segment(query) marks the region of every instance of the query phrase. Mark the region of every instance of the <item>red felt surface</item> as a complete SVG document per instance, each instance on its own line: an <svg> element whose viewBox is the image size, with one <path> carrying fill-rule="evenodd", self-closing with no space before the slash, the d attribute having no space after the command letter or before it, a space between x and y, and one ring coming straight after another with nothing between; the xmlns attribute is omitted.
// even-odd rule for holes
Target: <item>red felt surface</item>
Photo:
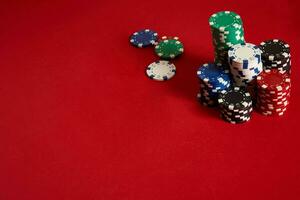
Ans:
<svg viewBox="0 0 300 200"><path fill-rule="evenodd" d="M197 200L201 199L210 200L280 200L284 199L295 200L300 198L299 112L299 47L299 3L295 1L181 1L144 1L140 0L118 1L101 0L81 1L68 0L52 1L27 1L3 0L0 4L1 27L0 38L0 200L66 199L137 200ZM255 43L272 38L282 38L290 44L293 58L292 74L293 88L290 109L284 117L273 119L254 113L250 123L235 126L224 122L218 118L218 112L198 105L195 98L198 88L196 74L197 66L214 58L208 20L210 14L221 10L233 10L240 14L244 22L246 41ZM179 36L184 44L186 50L183 56L175 62L178 74L169 82L155 82L145 77L145 67L156 59L152 49L137 49L129 44L128 38L131 33L142 28L152 28L162 35Z"/></svg>

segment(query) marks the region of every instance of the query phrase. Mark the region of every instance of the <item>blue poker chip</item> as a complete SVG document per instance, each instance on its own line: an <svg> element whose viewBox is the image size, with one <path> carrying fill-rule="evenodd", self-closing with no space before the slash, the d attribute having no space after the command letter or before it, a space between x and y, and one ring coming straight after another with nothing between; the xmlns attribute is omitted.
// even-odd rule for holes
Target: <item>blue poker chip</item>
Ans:
<svg viewBox="0 0 300 200"><path fill-rule="evenodd" d="M134 33L130 36L130 43L135 46L141 48L149 46L155 44L157 40L158 36L158 34L154 31L149 29L145 29Z"/></svg>
<svg viewBox="0 0 300 200"><path fill-rule="evenodd" d="M206 63L199 67L197 74L198 78L205 83L213 88L223 89L227 88L231 81L229 73L229 71L223 69L221 65L212 63Z"/></svg>

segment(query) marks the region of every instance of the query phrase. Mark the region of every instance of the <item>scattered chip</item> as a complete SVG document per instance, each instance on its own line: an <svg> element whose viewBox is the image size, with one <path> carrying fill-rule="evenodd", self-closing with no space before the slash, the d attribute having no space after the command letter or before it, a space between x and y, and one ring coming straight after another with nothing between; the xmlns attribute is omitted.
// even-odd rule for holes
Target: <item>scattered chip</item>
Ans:
<svg viewBox="0 0 300 200"><path fill-rule="evenodd" d="M160 58L165 59L173 59L178 56L182 54L184 52L184 48L182 43L178 40L178 37L170 38L163 36L161 41L159 41L157 45L155 47L155 52Z"/></svg>
<svg viewBox="0 0 300 200"><path fill-rule="evenodd" d="M158 34L154 31L149 29L144 29L146 30L143 30L133 33L130 38L130 43L137 47L142 48L142 47L146 47L152 45L154 45L156 43Z"/></svg>
<svg viewBox="0 0 300 200"><path fill-rule="evenodd" d="M152 79L159 81L165 81L170 79L174 76L176 72L176 68L174 64L173 64L168 61L167 61L162 60L151 63L147 68L146 71L147 76Z"/></svg>

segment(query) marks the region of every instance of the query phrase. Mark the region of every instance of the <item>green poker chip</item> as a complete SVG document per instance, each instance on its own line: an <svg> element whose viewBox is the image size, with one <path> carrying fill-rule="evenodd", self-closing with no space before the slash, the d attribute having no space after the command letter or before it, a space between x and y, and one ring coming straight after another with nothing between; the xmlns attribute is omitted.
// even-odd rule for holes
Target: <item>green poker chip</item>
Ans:
<svg viewBox="0 0 300 200"><path fill-rule="evenodd" d="M172 59L182 54L184 50L183 44L179 41L177 37L171 38L164 36L161 41L159 41L157 45L155 47L155 52L160 58L165 59Z"/></svg>
<svg viewBox="0 0 300 200"><path fill-rule="evenodd" d="M209 19L209 23L212 28L222 31L225 31L230 28L237 27L242 24L242 22L241 17L237 14L233 12L229 11L222 11L212 15Z"/></svg>
<svg viewBox="0 0 300 200"><path fill-rule="evenodd" d="M224 65L228 64L228 57L227 55L229 47L230 49L233 45L245 43L244 34L243 24L240 16L237 14L233 12L229 11L223 11L213 14L209 19L209 23L211 31L213 42L214 49L215 53L215 61Z"/></svg>
<svg viewBox="0 0 300 200"><path fill-rule="evenodd" d="M234 30L226 32L226 34L221 33L215 30L211 30L212 35L217 44L223 46L221 45L226 45L226 43L230 43L234 45L235 44L239 44L244 42L244 30L242 29L238 29Z"/></svg>

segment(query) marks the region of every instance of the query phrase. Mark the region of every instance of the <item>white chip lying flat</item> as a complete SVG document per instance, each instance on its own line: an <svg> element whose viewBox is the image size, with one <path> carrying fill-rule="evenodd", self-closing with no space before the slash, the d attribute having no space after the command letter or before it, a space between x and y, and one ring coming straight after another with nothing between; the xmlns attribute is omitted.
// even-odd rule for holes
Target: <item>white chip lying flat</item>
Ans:
<svg viewBox="0 0 300 200"><path fill-rule="evenodd" d="M170 79L174 76L176 72L176 68L174 64L173 64L168 61L167 61L162 60L151 63L147 68L146 71L147 76L152 79L159 81L165 81Z"/></svg>

